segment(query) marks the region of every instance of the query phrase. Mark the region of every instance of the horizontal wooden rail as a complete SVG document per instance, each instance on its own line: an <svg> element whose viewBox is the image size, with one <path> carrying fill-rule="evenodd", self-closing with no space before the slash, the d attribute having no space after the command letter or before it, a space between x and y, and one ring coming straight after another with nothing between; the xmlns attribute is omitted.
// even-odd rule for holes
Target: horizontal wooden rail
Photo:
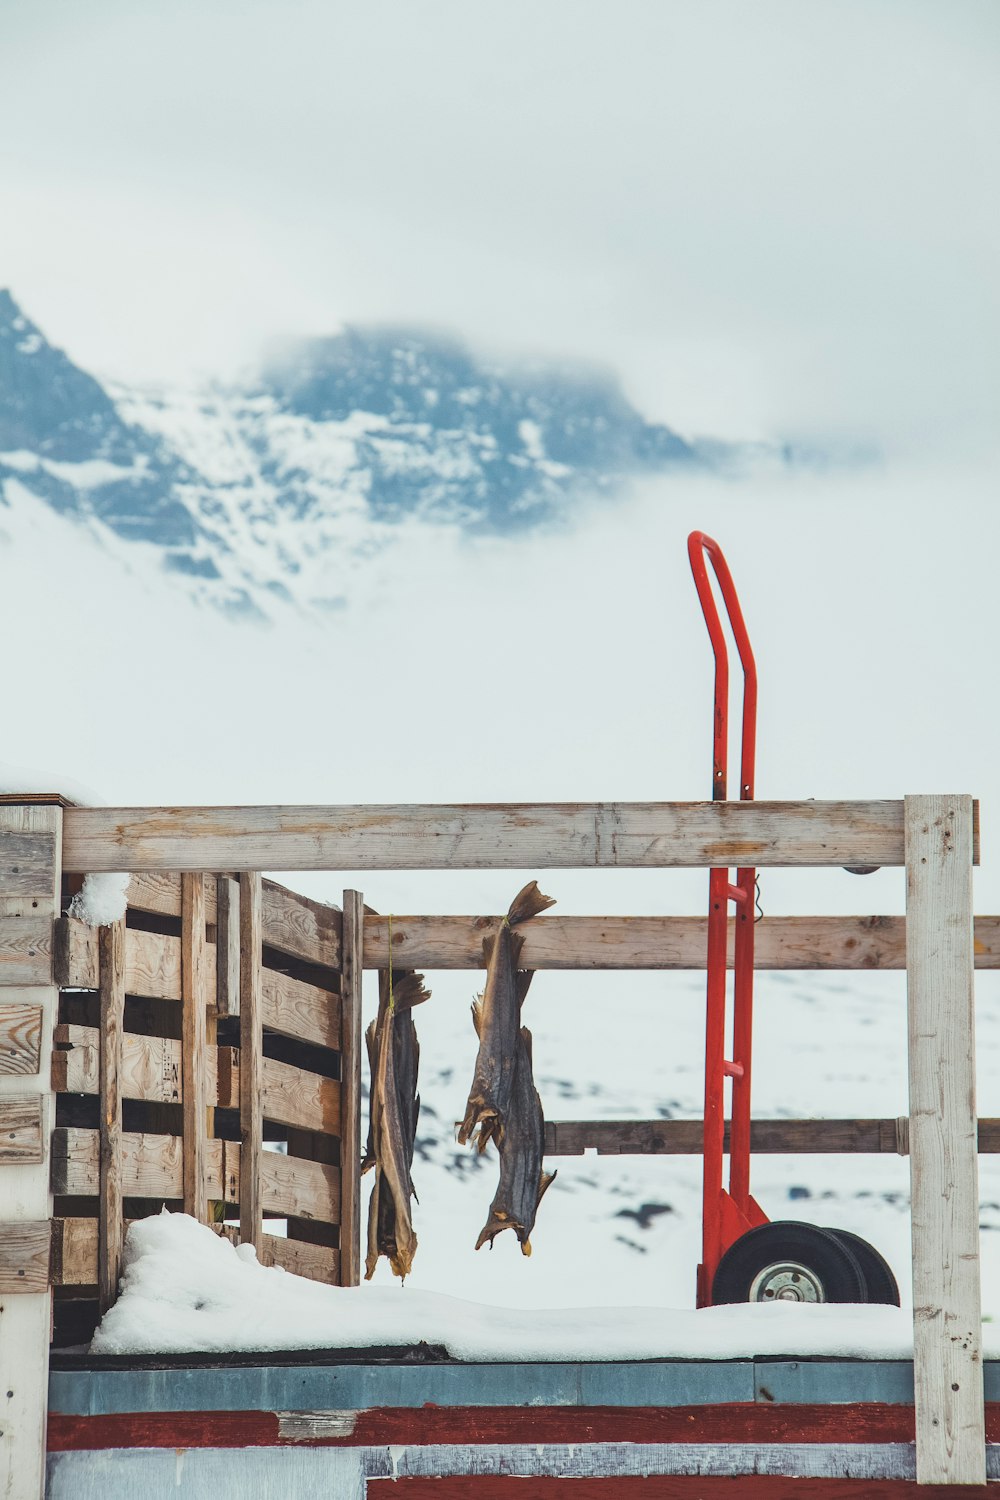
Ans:
<svg viewBox="0 0 1000 1500"><path fill-rule="evenodd" d="M704 917L566 916L544 915L519 927L524 938L523 967L540 970L634 969L639 970L696 970L705 968L707 927ZM759 969L798 970L905 969L905 918L884 916L769 916L758 921L755 934L755 967ZM364 967L385 969L389 956L388 932L391 920L393 965L397 968L472 969L484 967L483 940L498 929L503 918L492 916L365 916ZM976 966L985 969L1000 967L1000 917L986 916L975 919ZM735 923L730 922L730 963Z"/></svg>
<svg viewBox="0 0 1000 1500"><path fill-rule="evenodd" d="M614 803L121 808L67 808L64 814L63 867L70 872L132 871L385 870L457 868L514 869L624 867L784 866L788 867L901 866L904 862L902 800L868 801Z"/></svg>
<svg viewBox="0 0 1000 1500"><path fill-rule="evenodd" d="M340 1207L340 1175L337 1167L265 1150L261 1166L261 1195L264 1209L271 1213L338 1223ZM122 1181L124 1197L178 1200L182 1197L182 1137L125 1133L122 1138ZM52 1137L52 1191L58 1195L93 1196L98 1192L99 1132L72 1127L57 1127ZM238 1203L240 1149L238 1144L210 1138L206 1143L206 1169L209 1199Z"/></svg>
<svg viewBox="0 0 1000 1500"><path fill-rule="evenodd" d="M895 1119L754 1120L751 1126L751 1149L757 1154L908 1154L908 1118ZM611 1121L548 1121L545 1125L545 1156L574 1156L593 1149L598 1155L700 1155L704 1146L702 1120L655 1120ZM979 1152L986 1154L1000 1154L1000 1118L979 1119ZM729 1147L729 1127L727 1122L725 1144Z"/></svg>

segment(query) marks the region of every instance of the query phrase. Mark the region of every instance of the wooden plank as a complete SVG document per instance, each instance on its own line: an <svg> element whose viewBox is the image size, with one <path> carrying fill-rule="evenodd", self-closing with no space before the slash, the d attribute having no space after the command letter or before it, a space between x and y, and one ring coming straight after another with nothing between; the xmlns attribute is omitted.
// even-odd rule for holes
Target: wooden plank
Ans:
<svg viewBox="0 0 1000 1500"><path fill-rule="evenodd" d="M65 810L65 867L69 871L218 869L245 871L264 869L510 869L612 867L690 867L750 865L768 867L900 866L904 863L902 802L898 801L799 802L591 803L548 804L103 808L72 808Z"/></svg>
<svg viewBox="0 0 1000 1500"><path fill-rule="evenodd" d="M262 901L261 878L257 872L245 872L240 877L240 1122L241 1142L240 1233L242 1244L252 1244L259 1257L262 1237L262 1194L263 1118L261 1108L262 1070Z"/></svg>
<svg viewBox="0 0 1000 1500"><path fill-rule="evenodd" d="M273 969L264 969L262 976L262 1017L265 1028L293 1038L339 1050L342 1024L340 996L332 991L321 989Z"/></svg>
<svg viewBox="0 0 1000 1500"><path fill-rule="evenodd" d="M361 1094L362 984L363 973L365 921L363 895L348 889L343 896L341 1008L342 1012L341 1079L342 1124L341 1129L342 1215L340 1243L342 1285L349 1286L359 1285L361 1258L360 1233L360 1170L361 1148L360 1123Z"/></svg>
<svg viewBox="0 0 1000 1500"><path fill-rule="evenodd" d="M915 796L906 798L907 975L914 1329L914 1370L918 1482L925 1484L984 1484L986 1478L981 1316L975 1074L972 887L973 808L968 796Z"/></svg>
<svg viewBox="0 0 1000 1500"><path fill-rule="evenodd" d="M907 1118L857 1119L755 1119L751 1126L751 1146L754 1154L907 1154L908 1122ZM547 1121L545 1125L545 1156L574 1156L594 1149L598 1154L647 1155L699 1155L702 1150L702 1120ZM1000 1119L979 1119L979 1151L984 1154L1000 1154ZM729 1150L729 1124L725 1128L725 1149Z"/></svg>
<svg viewBox="0 0 1000 1500"><path fill-rule="evenodd" d="M131 875L127 895L128 908L152 914L171 916L179 919L181 915L181 883L180 874L176 872L136 872ZM213 884L209 883L206 889L206 921L209 927L214 927L217 921L216 894Z"/></svg>
<svg viewBox="0 0 1000 1500"><path fill-rule="evenodd" d="M40 1293L46 1292L49 1284L50 1221L42 1221L7 1223L0 1224L0 1295Z"/></svg>
<svg viewBox="0 0 1000 1500"><path fill-rule="evenodd" d="M100 1141L98 1303L102 1313L115 1302L121 1269L124 1234L121 1147L122 1125L122 1065L125 989L125 920L120 920L99 930L100 1017L99 1044Z"/></svg>
<svg viewBox="0 0 1000 1500"><path fill-rule="evenodd" d="M13 1037L7 1032L6 1066L0 1066L0 1122L11 1106L17 1115L21 1101L30 1098L29 1148L17 1163L2 1152L7 1164L0 1168L0 1214L5 1234L21 1234L21 1226L45 1223L52 1217L49 1146L54 1110L51 1082L52 1031L59 999L47 957L44 967L33 965L34 955L21 947L27 933L22 921L43 922L49 935L60 904L62 809L58 804L35 804L30 797L0 807L0 949L21 953L28 966L19 972L17 963L8 964L0 986L0 1013L15 1018ZM51 1292L34 1269L29 1276L37 1290L3 1298L0 1338L0 1386L3 1420L0 1424L0 1495L36 1500L43 1492L48 1388L48 1356L52 1314ZM0 1123L2 1145L11 1146L7 1132Z"/></svg>
<svg viewBox="0 0 1000 1500"><path fill-rule="evenodd" d="M293 1274L328 1284L338 1284L340 1279L340 1254L337 1249L308 1243L297 1239L265 1234L262 1243L261 1259L265 1265L278 1265Z"/></svg>
<svg viewBox="0 0 1000 1500"><path fill-rule="evenodd" d="M42 1111L41 1096L37 1093L20 1097L0 1097L0 1166L40 1164L44 1161Z"/></svg>
<svg viewBox="0 0 1000 1500"><path fill-rule="evenodd" d="M340 968L341 914L334 908L301 895L266 879L262 884L263 941L265 945L307 962L336 970Z"/></svg>
<svg viewBox="0 0 1000 1500"><path fill-rule="evenodd" d="M262 1209L275 1214L338 1223L340 1214L340 1174L338 1168L265 1150L262 1154L260 1197ZM122 1138L123 1162L124 1196L169 1201L182 1197L182 1142L180 1137L125 1133ZM98 1133L73 1127L59 1127L52 1133L53 1190L60 1195L88 1197L97 1195L99 1171ZM240 1148L236 1143L213 1139L206 1143L206 1197L235 1204L239 1201L240 1177Z"/></svg>
<svg viewBox="0 0 1000 1500"><path fill-rule="evenodd" d="M206 1058L206 1024L209 993L205 930L205 876L186 872L182 877L182 931L181 935L183 1010L182 1024L183 1132L183 1193L184 1211L203 1223L208 1221L205 1160L206 1144L206 1112L208 1101Z"/></svg>
<svg viewBox="0 0 1000 1500"><path fill-rule="evenodd" d="M217 905L216 946L216 1009L219 1016L239 1016L239 972L239 884L237 878L220 875L216 882Z"/></svg>
<svg viewBox="0 0 1000 1500"><path fill-rule="evenodd" d="M265 1119L301 1129L339 1137L341 1129L341 1083L265 1056L261 1065L260 1111ZM241 1097L240 1070L240 1050L222 1047L219 1051L218 1088L218 1104L222 1107L239 1108Z"/></svg>
<svg viewBox="0 0 1000 1500"><path fill-rule="evenodd" d="M51 914L33 914L19 917L8 916L0 924L0 986L47 985L52 983L53 939L53 919Z"/></svg>
<svg viewBox="0 0 1000 1500"><path fill-rule="evenodd" d="M21 1076L38 1074L40 1070L40 1052L43 1007L34 1003L20 1004L0 1003L0 1076Z"/></svg>

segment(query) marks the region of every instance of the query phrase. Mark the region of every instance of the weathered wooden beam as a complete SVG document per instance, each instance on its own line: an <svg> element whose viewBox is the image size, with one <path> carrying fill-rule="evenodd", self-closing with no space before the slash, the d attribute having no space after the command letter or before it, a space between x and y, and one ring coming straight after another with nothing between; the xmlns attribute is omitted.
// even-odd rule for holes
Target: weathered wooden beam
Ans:
<svg viewBox="0 0 1000 1500"><path fill-rule="evenodd" d="M347 890L343 899L343 946L341 994L342 1033L341 1048L341 1095L342 1113L341 1138L342 1210L340 1245L340 1270L342 1285L353 1286L360 1283L360 1144L362 1000L365 921L363 896L359 891Z"/></svg>
<svg viewBox="0 0 1000 1500"><path fill-rule="evenodd" d="M51 1296L47 1283L47 1236L53 1208L50 1184L50 1143L55 1111L51 1085L52 1032L59 998L52 977L52 924L58 912L61 892L62 807L56 802L40 803L30 796L0 806L0 1008L0 1240L9 1250L4 1269L21 1293L10 1297L6 1275L0 1287L3 1300L0 1336L0 1391L3 1401L0 1429L0 1495L39 1500L44 1488Z"/></svg>
<svg viewBox="0 0 1000 1500"><path fill-rule="evenodd" d="M261 1163L263 1152L263 1118L261 1108L262 1071L262 943L261 876L256 872L246 872L240 876L240 1119L241 1144L240 1233L242 1243L251 1244L260 1255L262 1234Z"/></svg>
<svg viewBox="0 0 1000 1500"><path fill-rule="evenodd" d="M340 1174L336 1167L264 1150L261 1163L261 1203L264 1210L276 1214L318 1219L331 1224L340 1221ZM122 1139L124 1196L159 1200L179 1200L182 1196L182 1142L180 1137L125 1133ZM58 1195L96 1197L99 1183L99 1145L97 1132L71 1127L57 1127L52 1137L53 1189ZM207 1198L238 1204L240 1177L240 1147L235 1143L215 1139L207 1141L206 1162Z"/></svg>
<svg viewBox="0 0 1000 1500"><path fill-rule="evenodd" d="M523 966L539 970L635 969L640 970L697 970L705 968L707 935L705 918L661 916L545 916L526 922L519 930L524 939ZM856 970L905 968L905 918L892 916L764 916L755 927L755 968L763 970ZM391 915L393 964L398 967L451 970L483 968L483 941L501 925L501 916ZM986 916L975 919L975 960L977 968L1000 968L1000 917ZM364 965L371 970L385 968L388 962L388 916L365 916ZM734 923L730 921L729 960L732 965Z"/></svg>
<svg viewBox="0 0 1000 1500"><path fill-rule="evenodd" d="M72 808L65 811L65 863L69 871L141 870L378 869L647 867L652 868L751 865L762 867L900 866L904 863L902 801L523 804L116 808Z"/></svg>
<svg viewBox="0 0 1000 1500"><path fill-rule="evenodd" d="M751 1146L754 1154L908 1154L908 1118L876 1119L756 1119L751 1124ZM545 1156L579 1156L589 1150L612 1155L699 1155L703 1146L702 1120L545 1121ZM979 1120L979 1153L1000 1154L1000 1118ZM729 1124L725 1128L725 1149L729 1150Z"/></svg>
<svg viewBox="0 0 1000 1500"><path fill-rule="evenodd" d="M98 1086L100 1097L100 1179L98 1301L102 1313L116 1300L124 1239L121 1144L122 1128L122 1059L124 1030L125 972L124 942L125 918L99 929L100 1024L98 1030Z"/></svg>
<svg viewBox="0 0 1000 1500"><path fill-rule="evenodd" d="M186 873L182 877L182 930L181 935L182 981L183 1175L184 1211L203 1223L209 1218L205 1163L208 1096L206 1060L207 1044L206 1024L210 990L205 931L205 875Z"/></svg>
<svg viewBox="0 0 1000 1500"><path fill-rule="evenodd" d="M972 878L973 859L973 806L969 796L914 796L905 802L911 1200L917 1479L922 1484L986 1484L980 1276L974 1021Z"/></svg>

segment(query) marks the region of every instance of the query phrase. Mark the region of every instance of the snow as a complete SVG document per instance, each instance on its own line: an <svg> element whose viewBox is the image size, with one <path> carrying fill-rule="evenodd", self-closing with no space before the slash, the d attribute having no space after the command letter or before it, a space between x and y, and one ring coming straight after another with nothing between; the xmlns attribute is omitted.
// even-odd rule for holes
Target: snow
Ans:
<svg viewBox="0 0 1000 1500"><path fill-rule="evenodd" d="M907 1313L889 1306L750 1304L692 1311L665 1307L607 1307L523 1310L485 1306L442 1294L397 1287L333 1288L260 1265L251 1247L236 1247L190 1217L165 1211L131 1225L126 1239L122 1293L95 1333L90 1350L101 1355L402 1346L424 1343L444 1346L453 1357L471 1361L593 1361L668 1358L726 1359L761 1356L912 1358L912 1320Z"/></svg>
<svg viewBox="0 0 1000 1500"><path fill-rule="evenodd" d="M123 918L126 914L129 873L115 872L113 873L89 874L85 876L82 888L73 898L69 907L69 915L80 920L93 927L108 925Z"/></svg>
<svg viewBox="0 0 1000 1500"><path fill-rule="evenodd" d="M92 459L74 462L60 461L42 457L24 449L0 453L0 465L22 473L44 472L82 492L118 482L143 478L148 470L148 459L141 455L132 466L122 466L103 459Z"/></svg>

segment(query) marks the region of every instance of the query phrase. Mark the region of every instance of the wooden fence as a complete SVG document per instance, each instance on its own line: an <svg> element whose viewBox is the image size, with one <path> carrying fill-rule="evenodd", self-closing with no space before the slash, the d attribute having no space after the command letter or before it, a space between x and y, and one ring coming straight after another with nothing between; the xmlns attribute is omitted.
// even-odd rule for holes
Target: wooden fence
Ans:
<svg viewBox="0 0 1000 1500"><path fill-rule="evenodd" d="M357 1282L359 1261L360 983L363 968L386 966L389 921L366 913L359 892L346 891L341 914L261 880L260 869L461 869L905 866L907 918L765 918L758 927L758 968L905 968L907 975L910 1110L905 1120L755 1122L754 1150L908 1150L911 1162L917 1463L921 1483L983 1483L985 1463L978 1231L977 1146L996 1150L999 1122L976 1120L972 969L1000 966L1000 918L973 919L971 874L978 855L977 807L966 795L876 802L563 804L466 807L74 808L56 796L0 808L0 1162L6 1189L0 1236L0 1306L5 1316L0 1375L9 1406L0 1434L0 1493L40 1494L51 1284L55 1286L60 1335L77 1336L113 1295L124 1224L168 1201L257 1246L262 1259L331 1281ZM529 927L523 962L534 968L702 968L705 924L689 918L546 917ZM482 939L496 918L392 916L393 958L398 968L479 967ZM696 1151L700 1122L550 1122L550 1151ZM63 917L64 877L117 869L132 872L128 920L97 933ZM288 1238L266 1231L271 1216L287 1220Z"/></svg>
<svg viewBox="0 0 1000 1500"><path fill-rule="evenodd" d="M334 1284L356 1284L358 1277L357 1191L359 1100L349 1085L358 1059L360 1007L350 985L345 995L343 914L250 873L241 876L133 875L125 920L99 931L67 915L55 927L54 974L61 991L51 1064L57 1119L51 1142L54 1215L52 1249L56 1341L70 1344L89 1337L98 1315L116 1296L125 1224L168 1204L255 1248L263 1262ZM267 1232L275 1219L288 1234Z"/></svg>

